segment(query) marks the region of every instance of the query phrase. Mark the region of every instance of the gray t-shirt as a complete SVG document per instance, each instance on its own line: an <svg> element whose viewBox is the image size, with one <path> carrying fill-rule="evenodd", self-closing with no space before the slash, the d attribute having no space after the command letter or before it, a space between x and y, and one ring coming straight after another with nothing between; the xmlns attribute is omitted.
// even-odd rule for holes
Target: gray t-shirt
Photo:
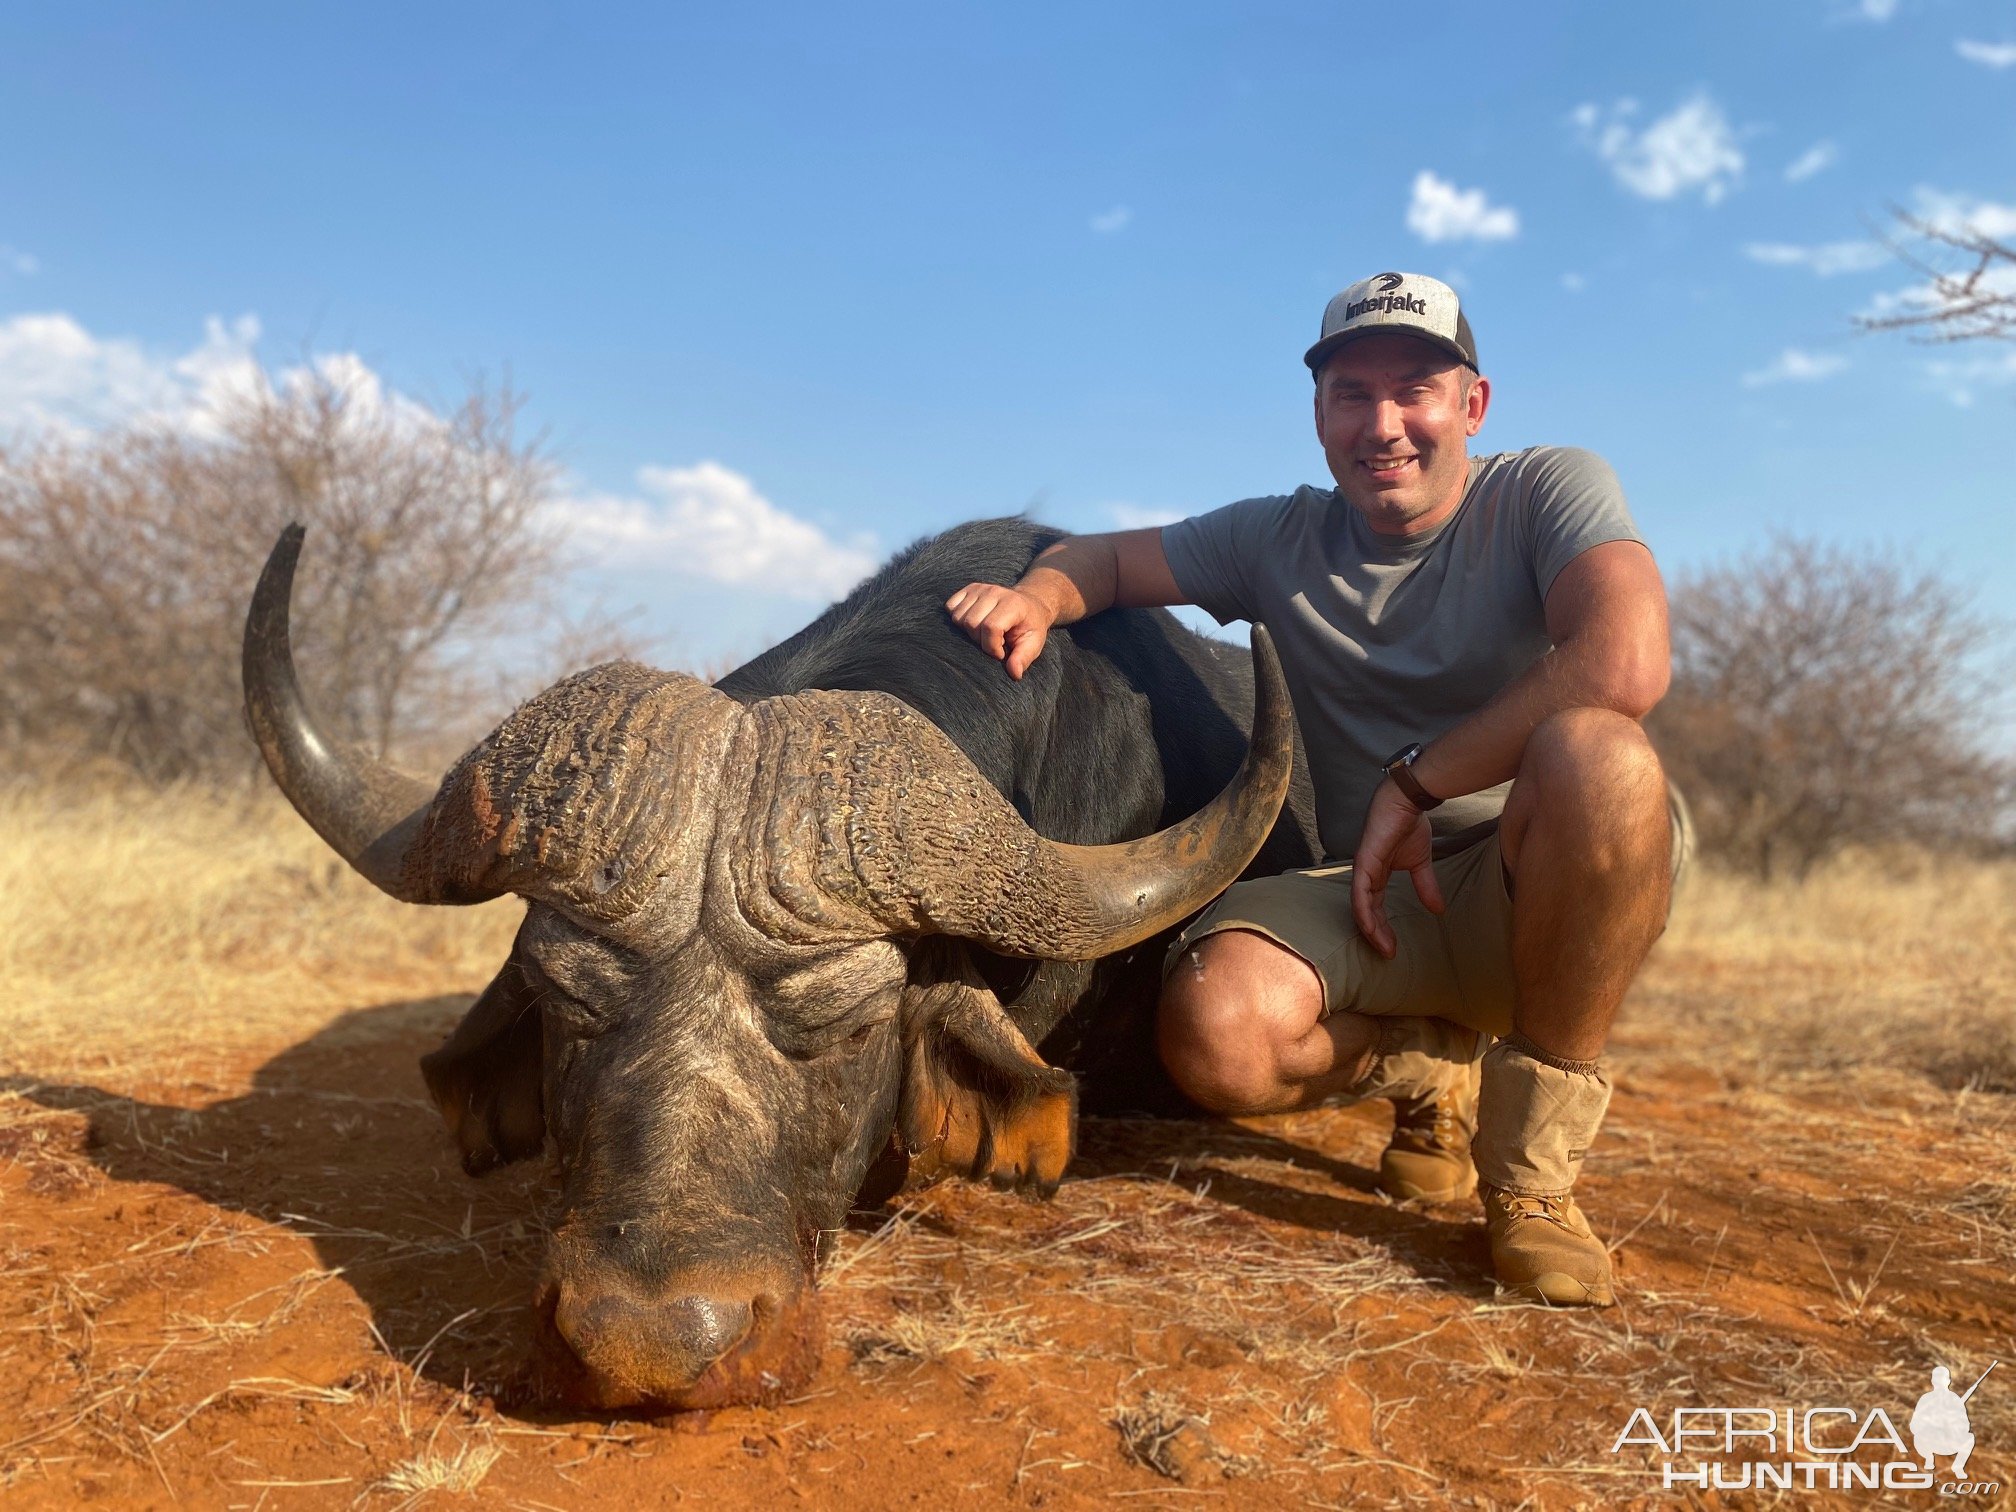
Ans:
<svg viewBox="0 0 2016 1512"><path fill-rule="evenodd" d="M1550 649L1543 601L1557 574L1579 553L1607 541L1640 540L1614 472L1600 457L1577 448L1540 447L1470 460L1470 478L1458 510L1434 531L1408 538L1377 534L1336 491L1304 486L1291 495L1249 499L1165 527L1160 540L1179 589L1223 624L1237 619L1266 623L1281 655L1311 765L1321 838L1327 857L1340 860L1352 855L1384 760L1412 740L1431 741L1472 714ZM1496 820L1508 784L1449 800L1431 814L1439 854L1476 838L1463 833Z"/></svg>

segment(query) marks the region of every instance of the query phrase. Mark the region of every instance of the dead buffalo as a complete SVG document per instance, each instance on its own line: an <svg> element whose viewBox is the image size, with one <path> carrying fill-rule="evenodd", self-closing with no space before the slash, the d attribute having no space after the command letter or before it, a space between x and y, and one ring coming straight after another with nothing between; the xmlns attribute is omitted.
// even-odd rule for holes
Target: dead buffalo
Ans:
<svg viewBox="0 0 2016 1512"><path fill-rule="evenodd" d="M953 1172L1047 1194L1071 1156L1078 1088L1104 1103L1171 1104L1151 1043L1157 955L1170 930L1241 874L1311 863L1307 791L1274 828L1292 774L1293 726L1272 646L1256 631L1252 657L1189 633L1162 611L1114 611L1063 631L1020 683L952 627L941 603L968 580L1012 581L1058 533L1004 519L963 526L912 547L807 628L714 685L622 661L574 675L526 702L434 786L405 776L323 736L304 705L292 667L287 614L302 529L290 526L270 555L247 620L243 667L248 717L269 769L296 809L359 873L405 902L468 904L515 892L529 904L508 962L422 1071L470 1173L554 1148L562 1198L538 1299L546 1332L579 1395L595 1405L701 1407L768 1396L799 1382L818 1355L811 1282L820 1232L838 1227L869 1174Z"/></svg>

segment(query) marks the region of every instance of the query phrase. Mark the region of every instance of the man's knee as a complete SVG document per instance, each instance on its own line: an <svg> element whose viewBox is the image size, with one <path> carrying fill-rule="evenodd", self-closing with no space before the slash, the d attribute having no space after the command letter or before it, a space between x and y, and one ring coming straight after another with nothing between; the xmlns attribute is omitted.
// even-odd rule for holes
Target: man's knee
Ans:
<svg viewBox="0 0 2016 1512"><path fill-rule="evenodd" d="M1621 788L1634 788L1664 796L1664 776L1658 757L1640 724L1627 716L1602 708L1574 708L1554 714L1541 722L1529 738L1518 773L1521 780L1535 779L1543 790L1557 789L1570 794Z"/></svg>
<svg viewBox="0 0 2016 1512"><path fill-rule="evenodd" d="M1662 841L1669 827L1667 786L1660 760L1638 721L1605 708L1574 708L1542 720L1529 738L1504 818L1509 862L1526 830L1542 814L1572 830L1587 843L1604 851L1619 843L1629 849Z"/></svg>
<svg viewBox="0 0 2016 1512"><path fill-rule="evenodd" d="M1205 1108L1222 1113L1241 1113L1271 1106L1279 1097L1282 1079L1281 1051L1308 1031L1322 1016L1322 990L1312 966L1283 947L1250 931L1228 930L1207 936L1188 951L1164 983L1157 1013L1158 1048L1165 1067L1181 1091Z"/></svg>

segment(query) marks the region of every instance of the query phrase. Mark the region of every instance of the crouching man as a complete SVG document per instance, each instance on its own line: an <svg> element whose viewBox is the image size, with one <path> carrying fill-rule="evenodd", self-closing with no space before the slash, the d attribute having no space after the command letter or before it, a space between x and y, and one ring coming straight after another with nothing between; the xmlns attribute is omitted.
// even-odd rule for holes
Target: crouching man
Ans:
<svg viewBox="0 0 2016 1512"><path fill-rule="evenodd" d="M1453 1200L1481 1188L1499 1282L1549 1304L1612 1304L1609 1255L1575 1203L1572 1188L1610 1100L1602 1053L1617 1006L1664 923L1685 846L1660 765L1639 725L1669 683L1664 586L1608 465L1587 452L1549 447L1470 457L1492 393L1455 291L1430 277L1387 272L1353 285L1331 301L1305 361L1315 378L1315 429L1336 486L1246 500L1165 528L1071 538L1049 549L1016 585L970 584L947 603L954 618L1018 678L1040 652L1049 628L1116 605L1200 604L1220 621L1264 621L1281 654L1310 760L1326 866L1233 886L1171 948L1158 1013L1160 1052L1175 1081L1200 1105L1230 1115L1274 1113L1347 1098L1387 1098L1397 1111L1379 1182L1396 1199Z"/></svg>

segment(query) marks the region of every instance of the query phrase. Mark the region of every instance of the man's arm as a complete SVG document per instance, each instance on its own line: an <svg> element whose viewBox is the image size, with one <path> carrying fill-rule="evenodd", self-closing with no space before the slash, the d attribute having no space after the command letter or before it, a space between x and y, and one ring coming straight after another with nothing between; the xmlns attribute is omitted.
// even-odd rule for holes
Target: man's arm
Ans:
<svg viewBox="0 0 2016 1512"><path fill-rule="evenodd" d="M1543 606L1553 649L1466 720L1428 744L1411 771L1427 794L1445 799L1478 791L1514 777L1532 732L1551 715L1577 707L1607 708L1641 720L1665 694L1670 677L1667 604L1662 580L1649 550L1635 541L1613 541L1585 550L1558 573ZM1395 947L1382 895L1392 871L1410 871L1423 903L1438 914L1443 903L1432 871L1429 821L1388 778L1374 792L1354 861L1353 908L1360 932L1389 958Z"/></svg>
<svg viewBox="0 0 2016 1512"><path fill-rule="evenodd" d="M1186 602L1163 552L1160 527L1067 538L1044 550L1014 587L985 583L969 583L946 602L954 621L988 652L1003 661L1010 676L1019 679L1041 651L1051 625L1072 623L1116 605L1127 607L1162 606Z"/></svg>
<svg viewBox="0 0 2016 1512"><path fill-rule="evenodd" d="M1648 548L1634 541L1612 541L1588 549L1559 571L1543 607L1553 649L1469 718L1428 745L1412 771L1427 792L1443 799L1477 791L1514 777L1530 734L1545 718L1574 707L1606 708L1642 720L1666 693L1671 674L1667 604L1662 578Z"/></svg>

